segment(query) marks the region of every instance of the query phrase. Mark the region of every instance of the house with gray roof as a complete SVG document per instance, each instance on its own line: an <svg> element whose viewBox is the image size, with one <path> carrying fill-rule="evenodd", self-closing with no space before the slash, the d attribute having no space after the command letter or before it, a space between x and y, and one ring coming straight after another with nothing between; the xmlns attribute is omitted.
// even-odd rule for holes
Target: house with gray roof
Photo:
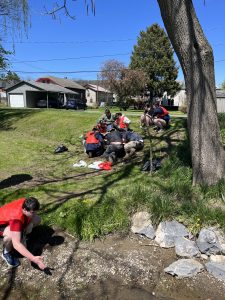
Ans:
<svg viewBox="0 0 225 300"><path fill-rule="evenodd" d="M86 103L85 96L85 88L81 85L70 79L64 78L60 78L53 76L46 76L37 79L36 82L40 82L48 84L55 84L73 91L77 93L77 95L76 99L79 100L84 100Z"/></svg>
<svg viewBox="0 0 225 300"><path fill-rule="evenodd" d="M51 107L47 104L52 102L52 107L58 107L66 103L66 100L78 96L78 93L56 84L38 82L34 81L22 81L6 89L8 106L18 108L24 108L22 107L32 108L37 107L38 102L41 100L46 100L47 107Z"/></svg>

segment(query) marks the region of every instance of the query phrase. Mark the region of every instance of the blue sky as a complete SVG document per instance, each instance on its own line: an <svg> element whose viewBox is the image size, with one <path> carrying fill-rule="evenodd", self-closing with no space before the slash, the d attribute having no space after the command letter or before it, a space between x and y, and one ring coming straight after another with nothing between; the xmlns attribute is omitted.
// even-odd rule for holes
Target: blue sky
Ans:
<svg viewBox="0 0 225 300"><path fill-rule="evenodd" d="M83 0L72 1L68 0L71 14L77 17L75 21L65 17L62 13L59 14L60 20L53 20L51 17L44 14L44 6L51 10L54 0L30 0L31 27L28 30L28 36L16 37L14 45L15 55L10 57L11 65L11 70L16 71L22 79L34 79L52 72L62 72L60 73L51 74L58 77L66 77L74 79L96 79L97 73L100 69L103 62L109 59L116 59L128 66L133 48L137 41L137 37L141 30L145 30L154 23L158 23L163 28L163 24L156 0L95 0L96 8L96 15L89 14L87 17ZM225 19L224 15L225 7L225 0L204 0L193 0L197 15L205 33L214 50L216 84L219 85L225 78ZM10 37L5 37L3 45L7 50L12 50L13 46ZM178 79L182 81L183 75L180 70Z"/></svg>

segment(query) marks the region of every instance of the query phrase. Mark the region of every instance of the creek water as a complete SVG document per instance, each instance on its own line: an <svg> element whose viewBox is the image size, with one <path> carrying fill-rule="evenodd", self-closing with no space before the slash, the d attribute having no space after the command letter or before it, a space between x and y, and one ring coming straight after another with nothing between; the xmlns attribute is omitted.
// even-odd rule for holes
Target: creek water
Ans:
<svg viewBox="0 0 225 300"><path fill-rule="evenodd" d="M86 300L92 300L96 299L101 300L101 299L114 300L174 300L171 298L165 297L161 297L159 298L153 295L153 293L149 291L142 288L120 284L120 283L113 280L107 280L103 282L98 282L94 285L91 285L85 288L85 291L81 292L80 296L79 294L79 299Z"/></svg>

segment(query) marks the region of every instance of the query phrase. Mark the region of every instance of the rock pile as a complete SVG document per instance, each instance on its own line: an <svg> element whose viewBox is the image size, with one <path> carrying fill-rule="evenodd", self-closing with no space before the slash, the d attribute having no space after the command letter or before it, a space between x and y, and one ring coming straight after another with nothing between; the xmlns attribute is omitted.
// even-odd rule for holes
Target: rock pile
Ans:
<svg viewBox="0 0 225 300"><path fill-rule="evenodd" d="M137 234L144 235L150 239L154 240L163 248L169 248L174 247L177 255L179 259L164 269L165 272L178 277L191 277L205 269L216 278L225 281L225 240L221 233L214 227L205 228L201 229L197 238L192 235L184 225L174 220L161 222L156 230L152 224L150 214L147 212L137 212L132 218L132 224L131 231ZM207 259L207 261L204 265L197 260Z"/></svg>

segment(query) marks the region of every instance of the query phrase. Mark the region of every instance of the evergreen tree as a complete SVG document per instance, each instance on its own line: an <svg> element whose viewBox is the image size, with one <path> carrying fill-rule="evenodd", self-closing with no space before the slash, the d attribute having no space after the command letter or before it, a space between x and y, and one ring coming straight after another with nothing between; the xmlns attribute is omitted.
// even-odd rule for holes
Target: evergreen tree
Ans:
<svg viewBox="0 0 225 300"><path fill-rule="evenodd" d="M173 56L174 52L172 48L171 44L166 34L162 28L157 24L153 24L152 26L148 27L146 31L141 31L137 43L134 47L131 58L130 68L143 70L148 75L148 79L147 88L150 93L151 101L153 96L162 96L163 92L167 91L168 95L174 96L179 89L180 89L179 85L176 81L178 73L178 69L174 60Z"/></svg>

